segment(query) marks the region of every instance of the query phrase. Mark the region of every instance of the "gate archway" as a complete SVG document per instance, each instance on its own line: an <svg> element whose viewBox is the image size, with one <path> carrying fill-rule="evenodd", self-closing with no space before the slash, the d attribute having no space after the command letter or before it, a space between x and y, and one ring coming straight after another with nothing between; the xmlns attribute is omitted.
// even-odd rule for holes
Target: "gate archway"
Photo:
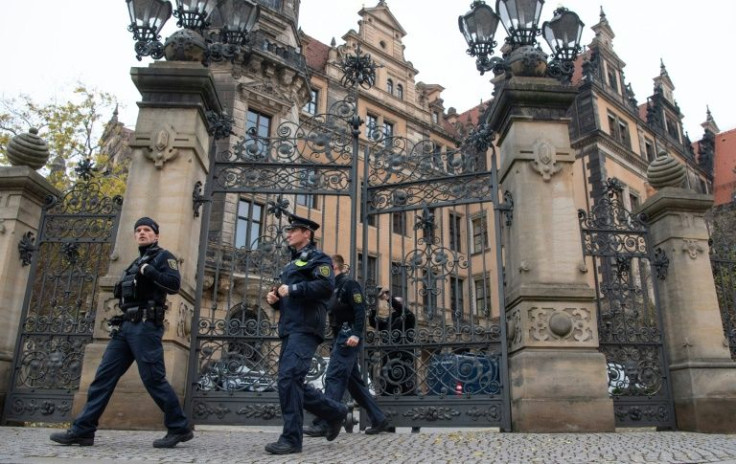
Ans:
<svg viewBox="0 0 736 464"><path fill-rule="evenodd" d="M584 256L592 256L593 260L598 312L599 349L606 356L609 384L609 394L613 400L616 425L620 427L654 426L664 429L672 429L676 426L668 359L664 338L662 316L654 279L666 277L668 261L662 249L653 250L649 244L648 228L645 217L635 215L626 209L621 200L622 185L614 178L608 180L605 195L598 199L590 212L579 211Z"/></svg>
<svg viewBox="0 0 736 464"><path fill-rule="evenodd" d="M100 181L92 177L93 165L83 162L77 170L81 179L60 198L48 197L42 211L38 240L34 246L29 240L27 250L32 253L31 267L16 345L9 393L6 400L2 422L70 422L73 397L79 387L85 346L92 341L98 296L98 279L107 273L117 231L122 202L121 196L110 197L103 194Z"/></svg>
<svg viewBox="0 0 736 464"><path fill-rule="evenodd" d="M319 248L329 254L343 254L366 292L369 309L377 309L377 287L384 283L416 313L414 328L403 322L391 328L378 327L378 313L372 317L376 327L368 333L364 345L363 370L382 406L396 426L475 426L510 428L503 300L499 261L500 241L495 208L498 190L494 158L488 160L489 133L473 134L462 148L437 154L427 141L414 142L370 128L363 138L355 87L325 113L298 122L284 121L269 136L252 129L231 147L214 155L204 195L203 232L201 240L186 408L194 423L281 425L276 383L279 342L276 326L278 316L265 301L265 296L278 282L279 272L291 257L283 237L288 212L313 219L322 226L316 235ZM319 349L308 380L319 386L329 353L329 340ZM353 80L364 74L347 70L343 83L362 84ZM372 69L359 56L351 62ZM477 240L474 250L462 250Z"/></svg>

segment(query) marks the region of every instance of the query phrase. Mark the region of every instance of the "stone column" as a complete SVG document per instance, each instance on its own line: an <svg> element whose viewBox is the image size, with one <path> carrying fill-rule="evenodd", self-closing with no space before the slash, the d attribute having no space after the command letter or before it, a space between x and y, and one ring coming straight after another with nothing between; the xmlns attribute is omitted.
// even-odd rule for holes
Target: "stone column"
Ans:
<svg viewBox="0 0 736 464"><path fill-rule="evenodd" d="M613 404L608 394L606 360L598 350L597 320L594 289L588 285L576 209L573 196L574 180L574 152L570 146L567 110L575 98L576 89L548 78L515 76L499 83L489 122L499 135L501 192L511 192L513 203L513 223L504 233L507 291L506 311L509 342L509 368L513 432L603 432L615 430Z"/></svg>
<svg viewBox="0 0 736 464"><path fill-rule="evenodd" d="M732 360L724 334L709 256L708 233L703 215L712 207L713 197L674 187L665 187L647 200L641 208L650 220L650 233L653 248L663 248L669 261L666 279L657 281L664 318L664 328L668 351L677 425L678 430L699 432L736 433L736 365Z"/></svg>
<svg viewBox="0 0 736 464"><path fill-rule="evenodd" d="M58 191L33 169L27 166L15 166L11 167L0 167L0 277L0 352L0 411L3 410L5 399L10 387L12 368L19 327L31 266L22 260L19 250L21 240L37 239L40 219L45 198L49 195L59 195Z"/></svg>
<svg viewBox="0 0 736 464"><path fill-rule="evenodd" d="M75 397L73 415L77 414L86 401L87 389L93 378L109 338L104 322L119 312L111 289L126 267L139 254L133 238L133 225L137 218L148 215L160 224L160 245L178 256L183 288L178 295L169 296L165 323L164 344L167 378L183 402L186 388L191 320L193 312L201 219L193 213L193 192L197 182L205 183L209 164L210 138L204 113L209 110L221 113L221 106L210 71L197 63L172 61L152 63L148 68L131 68L132 79L142 95L132 148L134 152L130 168L113 259L108 275L101 280L101 295L95 330L95 341L86 347L80 389ZM163 428L163 415L145 390L134 365L121 380L100 423L101 427L140 429Z"/></svg>

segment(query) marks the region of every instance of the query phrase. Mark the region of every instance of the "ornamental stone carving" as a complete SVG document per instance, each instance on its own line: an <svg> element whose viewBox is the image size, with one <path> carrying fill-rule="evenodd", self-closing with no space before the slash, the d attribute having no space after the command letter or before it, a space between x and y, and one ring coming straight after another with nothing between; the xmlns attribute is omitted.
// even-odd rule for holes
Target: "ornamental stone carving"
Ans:
<svg viewBox="0 0 736 464"><path fill-rule="evenodd" d="M682 250L688 254L690 258L694 260L697 259L698 255L704 253L705 249L701 246L698 240L692 239L683 239Z"/></svg>
<svg viewBox="0 0 736 464"><path fill-rule="evenodd" d="M586 308L567 308L563 309L532 307L527 312L529 326L528 333L531 341L557 341L588 342L593 339L592 317L590 311Z"/></svg>
<svg viewBox="0 0 736 464"><path fill-rule="evenodd" d="M149 159L153 161L155 166L159 169L163 168L164 163L174 159L178 155L179 151L173 144L176 134L175 130L171 127L161 127L152 132L152 136L148 148L144 153Z"/></svg>
<svg viewBox="0 0 736 464"><path fill-rule="evenodd" d="M561 166L557 166L557 155L555 147L547 141L537 141L533 147L534 158L531 164L532 169L541 175L544 181L549 181L551 177L561 170Z"/></svg>

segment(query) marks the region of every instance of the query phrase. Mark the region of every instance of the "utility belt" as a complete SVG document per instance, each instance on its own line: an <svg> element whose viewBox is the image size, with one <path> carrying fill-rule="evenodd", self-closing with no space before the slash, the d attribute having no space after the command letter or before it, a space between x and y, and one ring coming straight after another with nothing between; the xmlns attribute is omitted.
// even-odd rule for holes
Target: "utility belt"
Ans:
<svg viewBox="0 0 736 464"><path fill-rule="evenodd" d="M150 321L154 322L157 326L161 326L163 323L165 310L167 309L166 305L156 305L155 302L150 302L146 305L142 306L132 306L123 310L123 320L134 323Z"/></svg>
<svg viewBox="0 0 736 464"><path fill-rule="evenodd" d="M346 344L345 343L352 334L352 326L351 322L344 321L340 326L333 326L332 328L335 339L334 338L334 343L341 346Z"/></svg>

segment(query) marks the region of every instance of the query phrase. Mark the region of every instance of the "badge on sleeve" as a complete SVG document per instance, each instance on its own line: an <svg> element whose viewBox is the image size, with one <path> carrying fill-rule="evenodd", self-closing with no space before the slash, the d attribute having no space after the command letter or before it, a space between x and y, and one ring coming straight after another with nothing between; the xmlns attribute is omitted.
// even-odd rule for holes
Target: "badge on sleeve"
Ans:
<svg viewBox="0 0 736 464"><path fill-rule="evenodd" d="M357 305L358 304L362 303L362 295L359 293L354 293L353 296L354 301Z"/></svg>
<svg viewBox="0 0 736 464"><path fill-rule="evenodd" d="M330 275L330 266L326 265L323 265L319 267L319 273L325 277L329 277Z"/></svg>
<svg viewBox="0 0 736 464"><path fill-rule="evenodd" d="M168 266L173 270L178 270L178 264L176 259L167 259Z"/></svg>

